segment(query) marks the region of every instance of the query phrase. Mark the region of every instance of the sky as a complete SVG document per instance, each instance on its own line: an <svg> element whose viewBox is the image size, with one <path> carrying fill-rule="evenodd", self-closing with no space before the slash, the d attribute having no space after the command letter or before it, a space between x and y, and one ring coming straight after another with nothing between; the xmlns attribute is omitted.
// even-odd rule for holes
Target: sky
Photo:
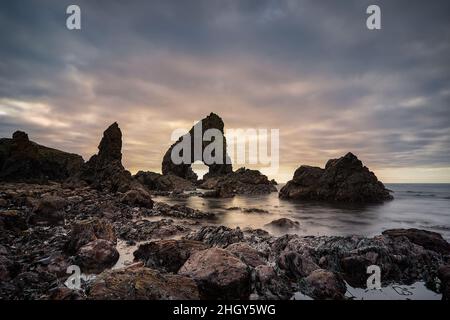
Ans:
<svg viewBox="0 0 450 320"><path fill-rule="evenodd" d="M282 182L290 179L295 169L302 164L324 166L328 159L340 157L351 150L385 183L450 183L450 2L446 0L423 1L409 0L386 1L346 0L216 0L84 1L78 0L32 1L17 0L0 2L0 137L9 137L18 129L28 132L31 140L47 146L82 155L85 160L95 153L103 131L116 120L123 131L123 164L133 173L139 170L161 171L162 157L170 145L172 130L189 127L213 111L223 118L226 129L251 128L280 129L280 169L269 177ZM366 29L366 8L372 4L380 5L382 29L373 31ZM67 30L66 25L66 7L75 3L81 7L81 30Z"/></svg>

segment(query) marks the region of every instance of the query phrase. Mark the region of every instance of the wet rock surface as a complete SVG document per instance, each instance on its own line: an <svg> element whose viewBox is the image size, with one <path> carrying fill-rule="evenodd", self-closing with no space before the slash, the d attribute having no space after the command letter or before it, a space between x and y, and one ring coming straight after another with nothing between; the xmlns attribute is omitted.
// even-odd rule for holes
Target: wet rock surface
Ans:
<svg viewBox="0 0 450 320"><path fill-rule="evenodd" d="M158 173L152 172L148 172L140 171L133 177L138 181L152 191L173 192L180 192L194 190L195 186L193 182L189 180L182 178L172 174L163 175Z"/></svg>
<svg viewBox="0 0 450 320"><path fill-rule="evenodd" d="M293 179L286 184L280 191L279 196L283 199L291 199L339 202L369 203L380 202L393 199L390 193L371 171L366 167L362 163L355 155L350 153L338 159L332 159L328 161L324 169L316 167L302 166L295 171Z"/></svg>
<svg viewBox="0 0 450 320"><path fill-rule="evenodd" d="M206 196L214 197L227 198L238 194L241 195L256 195L267 194L277 191L274 182L269 180L266 176L262 174L257 170L253 170L242 168L222 176L214 176L207 178L200 184L200 188L214 190Z"/></svg>
<svg viewBox="0 0 450 320"><path fill-rule="evenodd" d="M154 270L148 268L138 267L121 270L107 271L101 274L92 284L88 289L88 299L111 300L192 300L199 299L198 287L192 279L184 276L170 274L164 275Z"/></svg>
<svg viewBox="0 0 450 320"><path fill-rule="evenodd" d="M194 253L190 257L181 268L178 273L193 278L196 282L199 288L201 296L205 298L222 299L247 299L250 292L250 275L247 265L233 255L229 251L218 248L212 248Z"/></svg>
<svg viewBox="0 0 450 320"><path fill-rule="evenodd" d="M144 262L145 266L166 272L176 273L183 265L192 254L198 251L204 250L208 248L208 246L201 242L189 240L161 240L140 245L138 249L134 253L134 258Z"/></svg>
<svg viewBox="0 0 450 320"><path fill-rule="evenodd" d="M450 299L450 265L444 265L439 268L438 272L438 276L441 282L441 291L443 295L443 300L445 300L449 301Z"/></svg>
<svg viewBox="0 0 450 320"><path fill-rule="evenodd" d="M221 247L223 248L231 244L242 241L244 237L243 233L239 228L233 229L227 227L221 226L206 226L197 231L190 234L185 237L187 239L201 241L211 246Z"/></svg>
<svg viewBox="0 0 450 320"><path fill-rule="evenodd" d="M213 218L216 214L209 212L205 212L182 205L170 205L160 202L155 204L155 214L164 216L169 217L177 218L200 219L208 219Z"/></svg>

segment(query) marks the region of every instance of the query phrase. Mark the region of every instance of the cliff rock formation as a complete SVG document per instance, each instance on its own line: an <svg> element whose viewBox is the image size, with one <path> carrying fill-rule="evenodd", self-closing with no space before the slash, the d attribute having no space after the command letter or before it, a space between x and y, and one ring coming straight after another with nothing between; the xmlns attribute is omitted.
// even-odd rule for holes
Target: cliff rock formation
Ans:
<svg viewBox="0 0 450 320"><path fill-rule="evenodd" d="M61 181L67 178L78 170L84 162L81 156L61 151L43 146L29 140L28 136L25 132L17 131L13 134L12 139L4 138L0 140L0 181L39 183L46 183L48 180Z"/></svg>

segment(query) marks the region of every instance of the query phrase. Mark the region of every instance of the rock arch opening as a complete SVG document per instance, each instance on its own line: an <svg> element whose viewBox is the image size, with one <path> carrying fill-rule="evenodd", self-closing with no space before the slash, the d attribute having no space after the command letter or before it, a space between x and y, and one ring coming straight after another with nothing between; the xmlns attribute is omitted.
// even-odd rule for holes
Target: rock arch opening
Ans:
<svg viewBox="0 0 450 320"><path fill-rule="evenodd" d="M167 175L171 174L192 181L197 181L198 177L192 167L197 162L203 162L208 168L208 172L202 177L205 178L215 176L225 175L232 172L232 167L230 159L227 153L227 148L226 139L224 135L224 121L216 114L212 113L193 126L189 132L180 138L168 149L163 158L162 167L162 171L163 175ZM211 129L219 130L221 137L221 155L217 161L212 163L204 158L204 152L211 144L215 142L214 137L210 140L203 138L206 132ZM181 163L174 163L172 155L172 150L176 151L184 141L190 141L191 144L189 150L190 154L187 155L181 154L186 160ZM202 152L195 152L197 147L201 147L197 150ZM201 131L195 134L199 127Z"/></svg>

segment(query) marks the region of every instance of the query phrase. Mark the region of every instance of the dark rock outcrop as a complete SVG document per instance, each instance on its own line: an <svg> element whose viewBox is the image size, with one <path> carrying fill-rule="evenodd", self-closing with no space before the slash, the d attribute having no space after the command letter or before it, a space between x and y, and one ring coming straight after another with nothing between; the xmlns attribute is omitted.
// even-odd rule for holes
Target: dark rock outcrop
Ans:
<svg viewBox="0 0 450 320"><path fill-rule="evenodd" d="M285 229L297 229L301 226L300 225L298 221L294 221L290 219L286 218L282 218L275 220L265 225L272 228Z"/></svg>
<svg viewBox="0 0 450 320"><path fill-rule="evenodd" d="M245 238L240 228L233 229L223 226L204 226L200 230L186 236L185 238L190 240L201 241L211 246L219 247L224 248L234 243L240 242Z"/></svg>
<svg viewBox="0 0 450 320"><path fill-rule="evenodd" d="M84 162L81 156L61 151L43 146L29 140L28 135L24 132L20 131L16 131L13 135L12 139L0 138L0 181L36 183L46 183L50 180L56 181L60 181L64 180L78 171Z"/></svg>
<svg viewBox="0 0 450 320"><path fill-rule="evenodd" d="M215 163L211 164L205 163L209 168L209 172L205 177L209 177L228 174L228 173L232 172L231 162L227 154L226 141L224 134L224 122L217 114L211 113L211 114L196 124L186 135L182 137L170 147L163 157L162 166L162 171L163 175L169 175L171 174L188 180L195 181L197 180L197 176L192 170L191 165L196 161L204 161L203 156L203 152L207 146L213 142L209 141L203 141L204 132L210 129L214 129L218 130L222 133L223 141L222 149L223 153L223 159L221 159L220 163ZM191 145L191 151L190 160L188 163L176 164L172 161L172 151L178 144L182 142L184 138L190 139ZM194 142L201 146L201 155L195 155ZM201 130L197 131L202 135L198 137L193 136L195 128L201 126Z"/></svg>
<svg viewBox="0 0 450 320"><path fill-rule="evenodd" d="M277 191L277 190L273 182L268 179L267 177L257 170L252 170L244 168L240 168L240 169L222 176L214 176L209 178L205 178L200 187L206 189L215 190L207 196L214 197L219 197L224 198L231 197L237 194L244 195L257 195L266 194Z"/></svg>
<svg viewBox="0 0 450 320"><path fill-rule="evenodd" d="M379 202L392 199L390 193L371 171L366 167L362 163L354 154L350 153L338 159L329 160L326 165L325 170L317 167L303 166L296 170L293 179L286 184L280 191L279 198L286 199L317 200L321 201L366 203Z"/></svg>
<svg viewBox="0 0 450 320"><path fill-rule="evenodd" d="M178 192L194 190L195 188L194 184L189 180L182 178L172 174L164 175L158 174L160 173L140 171L133 177L138 181L152 191L158 191L169 192L173 191Z"/></svg>
<svg viewBox="0 0 450 320"><path fill-rule="evenodd" d="M199 288L200 293L204 298L213 299L247 299L250 292L250 285L249 287L250 275L247 266L232 254L226 250L218 248L212 248L194 253L190 257L178 272L181 275L189 276L195 280Z"/></svg>
<svg viewBox="0 0 450 320"><path fill-rule="evenodd" d="M382 234L393 238L400 237L406 237L411 242L421 246L426 249L434 251L443 254L450 254L450 245L440 234L433 232L424 230L414 229L392 229L390 230L385 230Z"/></svg>

